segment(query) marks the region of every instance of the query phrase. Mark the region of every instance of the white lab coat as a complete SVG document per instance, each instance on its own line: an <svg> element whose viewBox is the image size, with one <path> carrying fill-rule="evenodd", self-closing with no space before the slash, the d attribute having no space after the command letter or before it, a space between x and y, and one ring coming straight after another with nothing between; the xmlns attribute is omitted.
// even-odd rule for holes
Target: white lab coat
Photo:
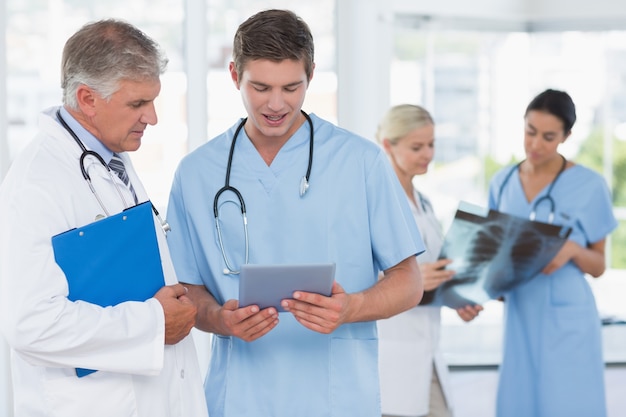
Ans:
<svg viewBox="0 0 626 417"><path fill-rule="evenodd" d="M381 405L383 414L401 416L426 416L429 412L429 401L433 364L436 371L449 409L452 410L452 405L447 366L439 349L440 325L440 307L419 306L387 319L378 321L379 341L379 360L381 391ZM418 256L418 262L433 262L437 260L443 241L439 225L429 202L414 189L414 196L420 207L416 207L411 201L411 208L427 250Z"/></svg>
<svg viewBox="0 0 626 417"><path fill-rule="evenodd" d="M81 175L78 159L81 151L69 134L55 119L55 109L49 109L40 116L40 133L14 162L0 189L0 329L11 347L15 416L138 417L208 416L193 339L189 336L176 345L164 346L164 313L156 298L143 302L128 302L106 308L83 302L72 302L67 299L68 289L64 275L55 262L50 237L63 231L92 222L103 211ZM108 210L117 214L123 206L110 177L99 163L89 160L86 164L96 189ZM164 235L155 220L166 284L177 283ZM149 199L127 155L121 154L140 202ZM84 378L75 377L75 367L100 370ZM132 198L127 188L115 177L130 203Z"/></svg>

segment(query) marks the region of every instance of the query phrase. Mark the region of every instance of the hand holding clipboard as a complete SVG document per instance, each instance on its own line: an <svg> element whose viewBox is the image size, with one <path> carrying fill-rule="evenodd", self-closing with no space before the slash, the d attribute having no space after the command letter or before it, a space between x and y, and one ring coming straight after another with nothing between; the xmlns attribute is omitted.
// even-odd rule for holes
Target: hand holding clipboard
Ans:
<svg viewBox="0 0 626 417"><path fill-rule="evenodd" d="M68 283L69 291L68 298L73 301L80 300L106 307L113 306L126 301L144 301L154 296L165 284L151 206L151 202L145 202L120 213L81 227L72 229L52 237L55 260L64 272ZM79 377L91 374L94 370L76 369Z"/></svg>

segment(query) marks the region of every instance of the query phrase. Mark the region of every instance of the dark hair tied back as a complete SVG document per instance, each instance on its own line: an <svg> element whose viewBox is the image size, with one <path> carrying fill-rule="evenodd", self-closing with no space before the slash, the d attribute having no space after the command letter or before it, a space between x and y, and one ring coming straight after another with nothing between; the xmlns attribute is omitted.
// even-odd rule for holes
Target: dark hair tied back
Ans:
<svg viewBox="0 0 626 417"><path fill-rule="evenodd" d="M551 89L547 89L535 97L529 104L524 115L527 115L529 111L542 111L551 114L560 119L563 123L564 133L568 134L571 130L576 120L576 112L574 103L570 96L565 92Z"/></svg>

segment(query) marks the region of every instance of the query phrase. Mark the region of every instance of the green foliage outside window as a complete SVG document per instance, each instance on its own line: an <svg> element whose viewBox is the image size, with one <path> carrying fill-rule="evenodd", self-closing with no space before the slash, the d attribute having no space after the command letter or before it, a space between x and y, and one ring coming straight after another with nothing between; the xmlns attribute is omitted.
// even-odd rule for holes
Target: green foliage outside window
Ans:
<svg viewBox="0 0 626 417"><path fill-rule="evenodd" d="M485 177L484 175L485 180L484 189L488 190L490 180L495 174L497 172L504 167L520 162L513 157L505 164L501 164L496 161L491 157L487 156L485 160L485 164L484 168L485 172Z"/></svg>
<svg viewBox="0 0 626 417"><path fill-rule="evenodd" d="M611 190L614 208L621 208L626 207L626 142L613 137L611 153L613 158L612 165L612 183ZM602 173L604 146L603 138L604 132L599 128L592 132L583 144L576 162ZM622 269L626 269L626 254L623 249L626 248L626 221L620 221L618 228L614 231L610 237L611 258L611 268Z"/></svg>

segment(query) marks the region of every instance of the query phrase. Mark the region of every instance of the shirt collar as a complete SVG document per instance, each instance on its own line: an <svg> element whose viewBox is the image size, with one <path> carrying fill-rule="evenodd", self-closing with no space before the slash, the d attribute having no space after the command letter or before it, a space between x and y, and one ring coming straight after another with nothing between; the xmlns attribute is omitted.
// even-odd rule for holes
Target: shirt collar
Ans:
<svg viewBox="0 0 626 417"><path fill-rule="evenodd" d="M99 154L104 160L108 164L112 158L113 152L108 149L105 145L86 129L62 106L60 109L60 114L67 124L83 143L87 148L92 150Z"/></svg>

